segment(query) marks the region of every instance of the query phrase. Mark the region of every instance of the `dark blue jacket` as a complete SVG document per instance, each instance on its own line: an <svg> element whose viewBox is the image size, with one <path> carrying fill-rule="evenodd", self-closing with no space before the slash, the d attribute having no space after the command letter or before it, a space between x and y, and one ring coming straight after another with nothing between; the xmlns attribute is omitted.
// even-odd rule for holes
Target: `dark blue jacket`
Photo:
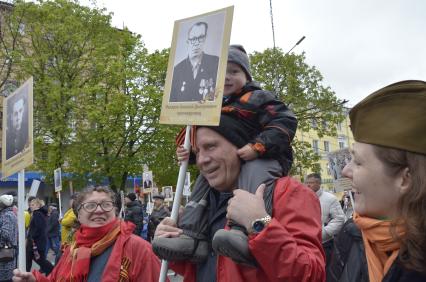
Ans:
<svg viewBox="0 0 426 282"><path fill-rule="evenodd" d="M47 215L48 211L46 206L44 206L39 209L34 211L32 215L29 227L28 235L28 239L29 239L33 240L36 245L39 252L44 252L47 242Z"/></svg>
<svg viewBox="0 0 426 282"><path fill-rule="evenodd" d="M262 90L256 82L248 82L242 89L240 93L235 93L230 96L224 97L221 113L236 117L241 122L251 138L250 143L255 145L260 158L267 158L277 160L283 168L283 175L287 175L293 161L293 157L291 143L295 135L298 122L294 114L282 101L278 100L276 96L273 92Z"/></svg>
<svg viewBox="0 0 426 282"><path fill-rule="evenodd" d="M58 237L60 236L59 219L59 213L57 209L52 209L52 210L49 217L48 215L47 224L47 234L48 238Z"/></svg>
<svg viewBox="0 0 426 282"><path fill-rule="evenodd" d="M140 236L143 228L145 214L142 206L137 200L129 202L126 206L125 218L125 221L129 221L135 224L137 226L136 227L133 233L136 235Z"/></svg>
<svg viewBox="0 0 426 282"><path fill-rule="evenodd" d="M330 263L327 269L327 282L369 282L368 269L362 235L360 231L351 218L344 225L338 235L334 240L334 247ZM414 271L408 270L401 265L397 258L381 282L426 282L426 276Z"/></svg>

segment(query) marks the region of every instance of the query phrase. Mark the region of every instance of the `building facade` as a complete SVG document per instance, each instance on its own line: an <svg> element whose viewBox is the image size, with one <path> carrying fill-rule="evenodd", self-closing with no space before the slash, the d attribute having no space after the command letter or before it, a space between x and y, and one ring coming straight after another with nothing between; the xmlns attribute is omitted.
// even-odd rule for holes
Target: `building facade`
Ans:
<svg viewBox="0 0 426 282"><path fill-rule="evenodd" d="M350 129L349 109L345 109L345 119L337 125L337 136L327 136L319 137L315 129L317 127L315 119L312 122L312 128L310 131L306 132L299 130L296 133L297 140L308 142L311 146L311 150L320 156L319 164L321 168L320 172L322 179L323 187L333 192L334 191L335 175L334 176L331 165L329 162L329 154L344 149L351 149L354 143L353 135ZM301 173L305 176L313 171L308 170Z"/></svg>

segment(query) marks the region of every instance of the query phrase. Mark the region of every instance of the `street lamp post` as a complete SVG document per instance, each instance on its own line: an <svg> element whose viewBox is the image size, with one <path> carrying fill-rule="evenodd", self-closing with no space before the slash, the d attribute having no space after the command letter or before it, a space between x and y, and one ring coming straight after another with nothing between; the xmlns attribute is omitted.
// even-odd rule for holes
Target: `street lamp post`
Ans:
<svg viewBox="0 0 426 282"><path fill-rule="evenodd" d="M306 37L304 35L303 37L298 40L300 41L297 41L297 42L289 51L285 53L285 55L289 54L293 49L303 41Z"/></svg>
<svg viewBox="0 0 426 282"><path fill-rule="evenodd" d="M298 45L307 37L304 36L297 41L297 42L289 51L284 54L284 58L286 56ZM278 77L277 73L276 73L274 81L274 87L275 93L278 93ZM275 52L275 48L274 46L274 50Z"/></svg>

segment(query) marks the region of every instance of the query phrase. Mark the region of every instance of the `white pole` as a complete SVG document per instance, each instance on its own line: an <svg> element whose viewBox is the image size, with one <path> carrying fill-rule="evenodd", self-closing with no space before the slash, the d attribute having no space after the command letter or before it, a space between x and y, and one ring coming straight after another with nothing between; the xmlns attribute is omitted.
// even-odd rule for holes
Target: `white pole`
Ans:
<svg viewBox="0 0 426 282"><path fill-rule="evenodd" d="M25 237L25 217L24 213L25 191L25 171L24 169L18 172L18 230L19 234L18 241L18 268L22 271L26 271L26 261L25 242L26 244Z"/></svg>
<svg viewBox="0 0 426 282"><path fill-rule="evenodd" d="M181 162L176 189L171 216L172 219L177 223L183 188L186 176L186 173L188 165L188 160L184 160L186 161ZM168 268L168 263L166 260L162 260L160 276L159 278L159 282L163 282L166 281ZM184 143L184 148L190 151L190 135L191 125L186 125L186 131Z"/></svg>
<svg viewBox="0 0 426 282"><path fill-rule="evenodd" d="M56 192L58 193L59 209L59 217L61 220L63 216L62 211L61 197L61 193L60 191Z"/></svg>

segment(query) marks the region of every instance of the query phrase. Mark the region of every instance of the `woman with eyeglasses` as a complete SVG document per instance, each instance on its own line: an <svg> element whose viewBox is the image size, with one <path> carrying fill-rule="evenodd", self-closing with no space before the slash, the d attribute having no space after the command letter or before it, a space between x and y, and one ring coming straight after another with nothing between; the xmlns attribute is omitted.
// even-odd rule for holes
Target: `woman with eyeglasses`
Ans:
<svg viewBox="0 0 426 282"><path fill-rule="evenodd" d="M149 244L141 238L132 234L135 226L132 222L125 222L117 218L118 210L118 199L115 193L108 187L91 187L80 193L75 201L75 212L80 226L75 233L75 242L66 248L62 256L50 275L46 277L36 270L31 273L15 270L13 281L143 281L158 281L160 269L159 259L153 253Z"/></svg>

